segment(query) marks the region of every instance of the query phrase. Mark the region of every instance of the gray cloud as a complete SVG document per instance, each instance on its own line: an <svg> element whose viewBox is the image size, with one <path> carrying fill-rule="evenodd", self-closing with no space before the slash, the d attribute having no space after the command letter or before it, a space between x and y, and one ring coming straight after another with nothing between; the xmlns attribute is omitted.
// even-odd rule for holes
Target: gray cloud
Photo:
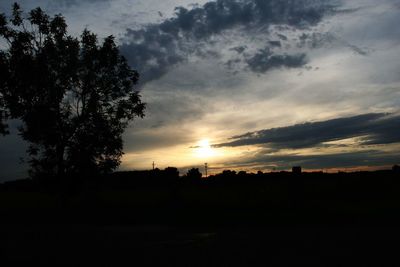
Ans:
<svg viewBox="0 0 400 267"><path fill-rule="evenodd" d="M268 47L261 50L253 56L246 60L250 69L254 72L262 73L266 72L271 69L284 67L291 68L296 68L301 67L307 64L306 54L302 53L301 54L289 55L286 54L282 55L274 55L272 51Z"/></svg>
<svg viewBox="0 0 400 267"><path fill-rule="evenodd" d="M174 124L179 124L181 125L187 121L194 121L200 118L206 111L204 100L196 96L193 96L181 94L165 93L158 93L158 96L145 98L149 106L147 111L148 113L148 118L142 123L150 123L150 128L157 128ZM157 92L147 90L147 96L149 93L157 94Z"/></svg>
<svg viewBox="0 0 400 267"><path fill-rule="evenodd" d="M12 0L9 0L5 1L1 1L0 3L0 7L9 15L12 9L12 4L15 2L19 3L22 9L26 11L28 11L33 8L39 7L39 6L43 9L58 10L61 8L76 6L84 4L96 4L100 3L111 2L111 0L59 0L55 1L43 0L37 0L33 1L29 0L18 0L20 1Z"/></svg>
<svg viewBox="0 0 400 267"><path fill-rule="evenodd" d="M376 114L372 113L346 118L341 118L319 122L307 123L290 126L286 127L269 129L253 132L238 136L232 137L233 141L216 145L216 147L233 147L249 145L266 145L273 148L282 149L288 148L292 149L314 147L326 142L340 140L355 137L363 137L363 145L386 144L400 142L399 128L400 124L400 116L395 116L387 114Z"/></svg>
<svg viewBox="0 0 400 267"><path fill-rule="evenodd" d="M164 129L156 130L158 129L153 129L148 131L136 131L128 132L124 135L126 136L124 145L126 151L143 151L155 149L169 148L172 146L179 145L186 142L190 142L190 137L187 136L183 130L177 129Z"/></svg>
<svg viewBox="0 0 400 267"><path fill-rule="evenodd" d="M187 59L188 55L201 46L201 42L207 40L212 36L227 30L233 29L238 26L255 28L266 27L270 25L285 25L299 29L304 29L317 24L327 15L333 14L339 5L339 1L333 0L290 0L286 1L276 0L218 0L189 10L182 7L176 8L176 16L159 24L152 24L140 30L128 29L124 39L121 49L132 65L142 73L141 83L145 83L161 77L172 66ZM273 68L286 66L291 67L298 67L304 64L305 55L267 55L258 53L247 61L251 70L259 72ZM277 47L277 43L271 43L270 47ZM243 52L240 48L239 52Z"/></svg>
<svg viewBox="0 0 400 267"><path fill-rule="evenodd" d="M238 47L234 47L229 50L235 51L239 54L242 54L247 48L247 46L236 46Z"/></svg>
<svg viewBox="0 0 400 267"><path fill-rule="evenodd" d="M64 5L68 7L76 5L83 3L91 3L95 4L105 2L109 2L112 0L58 0L57 3L59 5Z"/></svg>
<svg viewBox="0 0 400 267"><path fill-rule="evenodd" d="M311 49L321 48L327 45L331 45L336 44L340 46L346 47L351 50L358 55L365 56L369 54L368 48L362 48L356 45L349 42L337 35L331 32L322 32L324 33L317 32L308 34L304 33L299 37L299 41L297 45L299 47L307 47Z"/></svg>

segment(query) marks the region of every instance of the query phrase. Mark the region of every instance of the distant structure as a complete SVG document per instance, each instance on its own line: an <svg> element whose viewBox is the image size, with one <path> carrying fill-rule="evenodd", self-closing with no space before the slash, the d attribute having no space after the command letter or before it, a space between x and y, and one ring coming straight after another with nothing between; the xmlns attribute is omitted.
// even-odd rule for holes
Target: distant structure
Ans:
<svg viewBox="0 0 400 267"><path fill-rule="evenodd" d="M395 165L392 167L392 171L395 173L400 173L400 166L399 165Z"/></svg>
<svg viewBox="0 0 400 267"><path fill-rule="evenodd" d="M292 167L292 173L295 174L301 174L302 172L302 167L300 166L296 166Z"/></svg>
<svg viewBox="0 0 400 267"><path fill-rule="evenodd" d="M208 178L208 163L205 163L205 177Z"/></svg>

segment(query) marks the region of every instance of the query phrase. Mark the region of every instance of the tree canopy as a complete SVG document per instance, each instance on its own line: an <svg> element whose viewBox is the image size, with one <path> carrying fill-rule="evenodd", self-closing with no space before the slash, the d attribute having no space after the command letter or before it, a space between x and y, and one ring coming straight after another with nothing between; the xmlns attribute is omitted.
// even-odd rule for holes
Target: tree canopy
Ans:
<svg viewBox="0 0 400 267"><path fill-rule="evenodd" d="M4 14L0 14L0 90L0 133L5 134L7 130L6 121L10 119L19 119L22 123L19 132L23 139L30 143L28 151L32 175L51 176L69 173L92 174L112 171L120 164L123 146L122 134L134 117L143 117L145 106L138 91L133 89L139 78L138 73L129 66L125 58L121 55L112 35L100 42L95 34L85 29L79 39L67 34L67 25L62 15L49 16L40 8L34 9L27 14L23 12L18 4L14 4L12 15L8 19Z"/></svg>
<svg viewBox="0 0 400 267"><path fill-rule="evenodd" d="M202 177L202 173L200 172L198 168L193 168L189 170L188 171L186 175L188 179L189 178L193 180L200 180Z"/></svg>

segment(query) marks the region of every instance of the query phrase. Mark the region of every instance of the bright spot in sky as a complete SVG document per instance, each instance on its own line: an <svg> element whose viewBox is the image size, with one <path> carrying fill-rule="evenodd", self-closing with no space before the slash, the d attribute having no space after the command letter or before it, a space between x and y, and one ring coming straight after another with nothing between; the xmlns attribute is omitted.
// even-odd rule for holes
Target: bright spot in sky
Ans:
<svg viewBox="0 0 400 267"><path fill-rule="evenodd" d="M204 139L200 141L195 151L195 155L200 158L207 158L211 157L215 155L215 152L213 148L211 147L208 139Z"/></svg>

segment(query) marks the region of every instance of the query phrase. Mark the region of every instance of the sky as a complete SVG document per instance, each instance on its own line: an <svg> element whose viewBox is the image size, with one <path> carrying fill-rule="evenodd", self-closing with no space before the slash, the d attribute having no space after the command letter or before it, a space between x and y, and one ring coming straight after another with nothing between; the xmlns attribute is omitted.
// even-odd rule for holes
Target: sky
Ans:
<svg viewBox="0 0 400 267"><path fill-rule="evenodd" d="M146 117L134 121L124 134L125 153L120 170L134 170L151 169L153 161L158 168L176 166L184 173L188 168L203 166L206 161L212 174L227 169L253 171L286 170L298 165L307 170L369 170L387 168L400 163L400 18L400 0L218 0L214 1L178 0L24 0L19 2L26 11L39 5L50 14L62 13L67 21L70 33L78 37L85 27L98 34L101 38L111 35L116 36L121 52L142 76L137 88L147 104ZM17 135L15 129L18 122L11 122L12 135L0 138L0 181L25 177L27 166L21 162L26 146ZM13 1L1 0L0 11L8 13Z"/></svg>

